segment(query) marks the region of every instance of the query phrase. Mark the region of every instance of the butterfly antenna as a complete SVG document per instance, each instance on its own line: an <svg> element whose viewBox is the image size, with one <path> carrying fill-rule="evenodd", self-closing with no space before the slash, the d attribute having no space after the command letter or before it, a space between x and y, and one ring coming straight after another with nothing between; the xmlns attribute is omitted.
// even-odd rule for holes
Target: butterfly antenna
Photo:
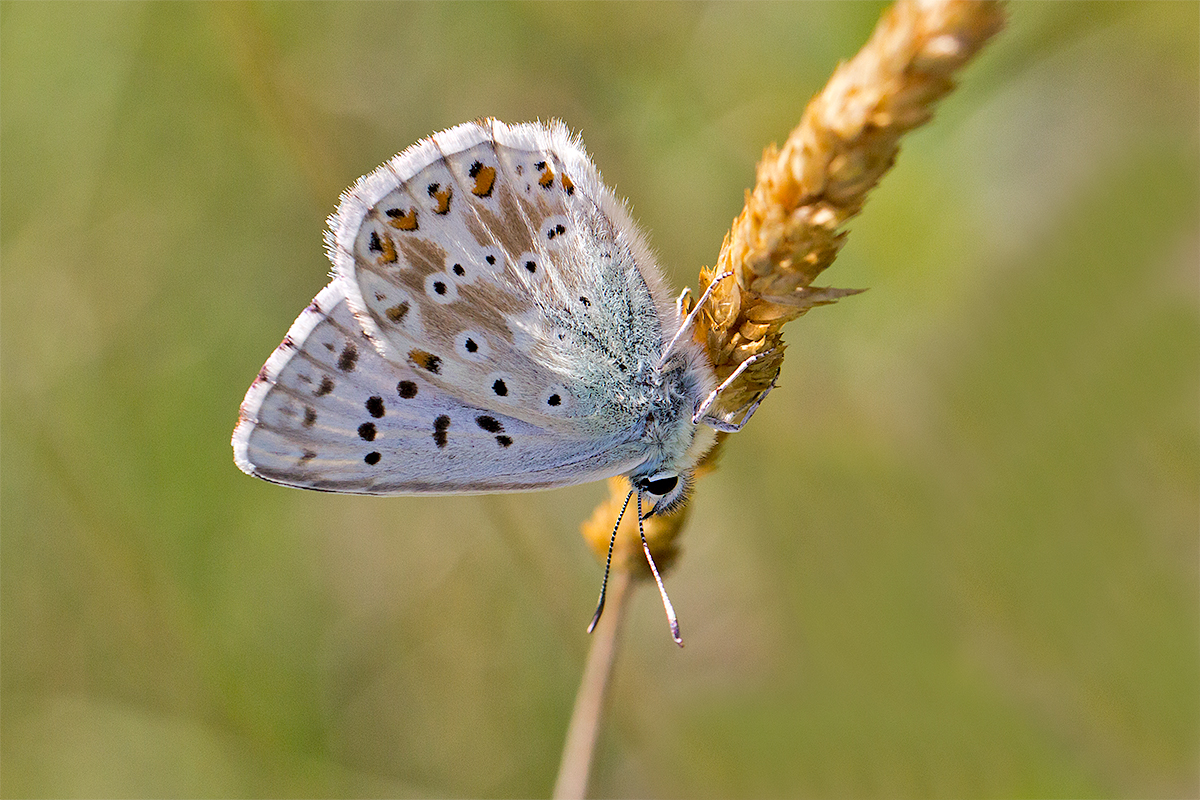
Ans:
<svg viewBox="0 0 1200 800"><path fill-rule="evenodd" d="M643 530L642 513L642 491L638 489L638 527L644 552L658 587L669 623L672 637L677 645L683 647L684 643L680 635L680 631L676 613L669 599L659 572L653 559Z"/></svg>
<svg viewBox="0 0 1200 800"><path fill-rule="evenodd" d="M593 632L601 616L605 603L607 580L609 576L611 562L617 531L628 506L634 490L631 489L625 500L615 525L610 539L601 589L596 610L587 630L589 634ZM639 494L639 509L640 507L640 492Z"/></svg>
<svg viewBox="0 0 1200 800"><path fill-rule="evenodd" d="M710 283L698 301L681 324L678 330L663 352L657 366L661 369L672 353L676 344L693 323L699 312L719 282L733 275L729 270L715 277Z"/></svg>

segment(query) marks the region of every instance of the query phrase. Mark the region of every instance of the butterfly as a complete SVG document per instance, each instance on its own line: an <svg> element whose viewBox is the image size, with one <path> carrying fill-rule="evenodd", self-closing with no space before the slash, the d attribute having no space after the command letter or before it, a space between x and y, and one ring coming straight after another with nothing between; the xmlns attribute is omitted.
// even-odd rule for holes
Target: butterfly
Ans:
<svg viewBox="0 0 1200 800"><path fill-rule="evenodd" d="M332 280L299 316L246 393L232 439L235 462L244 472L279 484L323 491L376 495L512 492L560 487L625 474L647 516L671 511L686 500L696 463L714 441L714 430L738 430L761 400L728 416L710 413L721 387L701 346L687 333L707 294L685 315L686 292L674 303L642 234L575 137L560 122L509 125L488 118L439 132L410 147L353 184L330 219L325 248L334 268ZM678 625L649 550L645 548L678 642ZM593 626L603 607L603 587Z"/></svg>

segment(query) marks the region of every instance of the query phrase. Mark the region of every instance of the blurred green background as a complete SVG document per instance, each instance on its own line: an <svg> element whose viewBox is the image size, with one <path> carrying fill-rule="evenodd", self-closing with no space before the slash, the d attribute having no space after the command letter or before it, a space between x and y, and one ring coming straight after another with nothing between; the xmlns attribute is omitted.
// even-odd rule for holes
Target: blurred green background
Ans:
<svg viewBox="0 0 1200 800"><path fill-rule="evenodd" d="M299 312L327 280L321 229L342 188L418 138L482 114L512 121L559 117L581 133L609 182L633 204L676 287L713 261L765 144L784 138L837 63L868 39L882 4L47 4L0 5L2 364L0 791L6 796L535 796L549 793L588 642L585 631L602 574L576 531L603 487L485 498L349 498L283 489L240 474L228 444L243 392ZM595 795L686 797L1169 797L1200 793L1200 5L1015 3L1009 27L968 70L931 125L915 133L859 219L826 282L872 290L794 322L781 385L700 489L682 560L668 579L688 646L672 645L654 592L640 591L630 615L592 785Z"/></svg>

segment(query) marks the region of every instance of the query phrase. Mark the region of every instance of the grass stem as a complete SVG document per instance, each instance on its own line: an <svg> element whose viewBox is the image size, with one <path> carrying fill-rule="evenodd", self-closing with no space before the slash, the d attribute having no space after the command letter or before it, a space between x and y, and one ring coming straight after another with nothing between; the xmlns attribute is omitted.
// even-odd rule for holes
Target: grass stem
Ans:
<svg viewBox="0 0 1200 800"><path fill-rule="evenodd" d="M592 634L590 649L568 729L558 776L552 796L557 800L575 800L585 797L600 729L600 723L616 653L618 638L634 583L628 571L618 570L611 575L605 611Z"/></svg>

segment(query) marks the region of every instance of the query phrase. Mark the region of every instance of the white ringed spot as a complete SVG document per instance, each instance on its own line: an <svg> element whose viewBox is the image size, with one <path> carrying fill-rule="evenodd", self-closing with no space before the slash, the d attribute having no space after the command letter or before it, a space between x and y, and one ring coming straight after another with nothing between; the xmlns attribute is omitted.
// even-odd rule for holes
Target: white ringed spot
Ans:
<svg viewBox="0 0 1200 800"><path fill-rule="evenodd" d="M486 361L491 355L490 345L485 335L481 332L474 330L466 330L459 333L455 339L455 352L467 360L479 362Z"/></svg>
<svg viewBox="0 0 1200 800"><path fill-rule="evenodd" d="M433 272L425 278L425 291L427 296L436 303L443 304L451 303L458 299L457 286L448 274L443 272Z"/></svg>

